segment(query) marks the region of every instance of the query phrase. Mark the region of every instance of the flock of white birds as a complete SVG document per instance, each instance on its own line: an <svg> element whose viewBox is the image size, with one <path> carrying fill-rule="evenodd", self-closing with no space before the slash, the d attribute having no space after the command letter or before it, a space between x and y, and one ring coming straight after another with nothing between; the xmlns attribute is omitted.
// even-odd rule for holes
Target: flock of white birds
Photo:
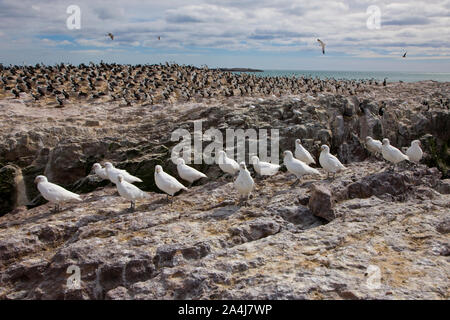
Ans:
<svg viewBox="0 0 450 320"><path fill-rule="evenodd" d="M131 212L135 209L136 200L141 200L149 197L148 193L133 185L134 182L143 182L140 178L134 176L123 170L116 168L109 162L105 162L103 168L99 163L95 163L92 168L96 175L103 179L108 179L116 185L119 195L131 202ZM369 136L366 140L366 148L375 155L381 154L384 159L392 163L393 167L400 162L406 160L416 163L420 161L423 155L419 140L412 141L411 145L407 150L405 154L390 144L389 140L385 137L382 141L376 140ZM240 196L240 200L246 202L254 187L254 181L244 162L238 163L233 159L228 157L224 151L218 151L218 165L223 172L233 177L237 175L234 181L234 187ZM318 170L309 165L317 163L308 151L301 144L301 139L296 139L295 144L295 158L291 151L284 151L284 164L289 172L295 176L296 180L293 185L297 184L304 175L321 175ZM80 196L48 181L45 176L39 175L34 179L38 189L43 197L50 202L55 204L55 211L59 211L61 203L72 201L82 201ZM167 194L167 200L179 191L189 189L174 177L164 172L162 166L156 165L154 175L155 183L159 189ZM339 159L330 153L328 145L322 145L319 160L320 165L327 173L327 179L331 173L334 177L336 173L346 169ZM190 187L195 181L208 177L201 172L185 164L184 160L180 158L177 162L177 169L179 177L188 182ZM271 176L276 174L281 166L259 160L258 156L252 156L251 161L258 176Z"/></svg>

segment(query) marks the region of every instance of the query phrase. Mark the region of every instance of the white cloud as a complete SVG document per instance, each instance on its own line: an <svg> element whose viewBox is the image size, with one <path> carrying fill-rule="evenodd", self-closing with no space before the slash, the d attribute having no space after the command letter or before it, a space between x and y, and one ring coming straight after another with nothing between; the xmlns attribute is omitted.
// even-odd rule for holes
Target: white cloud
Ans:
<svg viewBox="0 0 450 320"><path fill-rule="evenodd" d="M77 53L94 48L119 49L125 54L137 50L150 50L154 52L172 52L180 54L203 52L207 50L218 50L222 53L229 52L236 57L236 51L245 55L260 52L261 54L278 53L305 55L321 54L316 39L320 38L327 43L327 56L347 56L371 59L385 57L395 57L404 50L408 50L408 59L443 59L450 51L448 16L450 15L449 0L410 1L406 0L352 0L346 1L254 0L193 0L188 2L183 0L162 1L76 0L81 9L81 30L70 30L66 28L66 3L58 1L4 0L0 2L0 37L11 39L0 43L1 56L14 57L13 53L19 50L29 50L29 54L37 54L36 46L57 47L71 44L78 47ZM381 9L381 30L370 30L366 27L367 7L374 4ZM113 41L104 35L111 31L116 37ZM20 44L19 39L27 40Z"/></svg>

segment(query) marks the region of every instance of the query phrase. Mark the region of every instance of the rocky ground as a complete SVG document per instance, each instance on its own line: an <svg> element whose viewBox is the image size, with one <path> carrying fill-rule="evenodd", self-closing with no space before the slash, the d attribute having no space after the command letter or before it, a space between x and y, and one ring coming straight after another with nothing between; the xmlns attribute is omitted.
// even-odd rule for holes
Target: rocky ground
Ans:
<svg viewBox="0 0 450 320"><path fill-rule="evenodd" d="M417 83L388 83L387 87L375 86L357 95L342 95L330 93L218 98L195 102L124 106L113 102L73 103L62 108L29 105L26 97L0 99L0 216L0 299L32 299L71 298L94 299L207 298L222 299L319 299L324 298L449 299L449 174L450 112L442 102L449 97L449 83L425 82ZM176 177L176 169L168 157L176 142L170 140L171 132L182 127L193 133L193 123L202 119L203 129L216 128L223 132L228 128L280 129L280 155L285 150L292 150L298 137L317 159L320 145L326 143L349 169L328 181L323 170L321 178L305 180L296 187L289 187L294 178L283 172L257 183L257 188L247 206L240 206L230 181L225 181L216 165L195 165L210 177L177 196L172 206L165 202L165 195L159 193L153 181L154 165L159 164ZM136 213L128 212L129 203L118 197L114 188L89 173L93 163L107 160L139 177L144 181L136 185L150 193L151 199L137 204ZM420 166L404 165L393 172L385 171L387 165L379 159L370 158L362 142L367 134L379 139L387 136L397 148L407 147L412 140L420 138L425 154ZM40 197L33 180L37 174L45 174L50 180L82 195L84 203L67 205L61 213L51 213L51 206ZM77 265L81 273L81 289L69 289L67 267ZM380 284L373 286L373 268L380 270Z"/></svg>
<svg viewBox="0 0 450 320"><path fill-rule="evenodd" d="M449 299L449 282L450 180L439 180L440 173L423 165L410 170L402 169L397 172L384 171L384 162L365 161L348 165L349 169L334 179L304 180L300 186L289 187L294 180L287 172L257 182L256 190L246 206L239 206L231 183L222 179L194 187L176 197L173 204L168 204L164 195L153 193L148 201L138 203L136 212L128 212L129 203L116 195L114 187L105 187L83 196L84 203L66 206L61 213L52 213L48 204L30 210L20 209L0 219L1 298L12 299L316 299ZM79 266L81 274L81 288L67 288L67 268L72 265ZM379 286L371 287L367 268L371 265L378 267L381 273Z"/></svg>

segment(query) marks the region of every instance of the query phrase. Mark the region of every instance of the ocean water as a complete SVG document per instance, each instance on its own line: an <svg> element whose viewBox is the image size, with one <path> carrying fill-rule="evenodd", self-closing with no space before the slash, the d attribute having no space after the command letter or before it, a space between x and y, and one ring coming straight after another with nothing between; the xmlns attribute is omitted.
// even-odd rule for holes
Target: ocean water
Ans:
<svg viewBox="0 0 450 320"><path fill-rule="evenodd" d="M450 82L450 73L428 73L406 72L376 71L371 72L369 71L324 71L302 70L264 70L264 72L255 72L254 74L258 76L265 77L285 76L308 77L324 79L330 78L339 79L352 79L356 80L367 79L375 79L381 81L385 78L387 78L387 82L395 82L399 81L408 82L414 82L426 80L431 80L443 82Z"/></svg>

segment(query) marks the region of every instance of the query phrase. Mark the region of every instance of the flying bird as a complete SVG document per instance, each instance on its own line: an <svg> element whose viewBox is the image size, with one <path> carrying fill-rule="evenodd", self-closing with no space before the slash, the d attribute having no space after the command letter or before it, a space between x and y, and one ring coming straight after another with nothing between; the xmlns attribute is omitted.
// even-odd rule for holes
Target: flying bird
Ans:
<svg viewBox="0 0 450 320"><path fill-rule="evenodd" d="M112 33L108 33L107 36L108 36L112 39L110 40L114 40L114 35Z"/></svg>
<svg viewBox="0 0 450 320"><path fill-rule="evenodd" d="M316 40L320 43L320 46L321 44L323 54L325 54L325 48L326 44L322 41L319 39Z"/></svg>
<svg viewBox="0 0 450 320"><path fill-rule="evenodd" d="M407 53L408 52L405 52L402 57L405 58Z"/></svg>

